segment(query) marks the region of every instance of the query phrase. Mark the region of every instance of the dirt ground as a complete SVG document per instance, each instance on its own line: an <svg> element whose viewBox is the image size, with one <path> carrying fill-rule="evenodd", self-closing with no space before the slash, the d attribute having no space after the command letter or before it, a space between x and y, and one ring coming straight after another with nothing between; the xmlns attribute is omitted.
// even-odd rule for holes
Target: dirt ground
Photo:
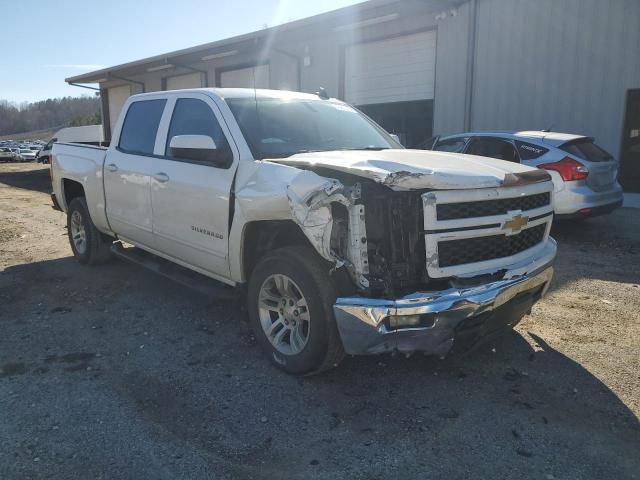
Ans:
<svg viewBox="0 0 640 480"><path fill-rule="evenodd" d="M553 228L559 247L555 279L549 294L516 329L470 355L442 360L421 356L347 358L339 368L319 377L301 378L288 377L271 367L243 322L229 305L214 301L137 267L116 260L102 267L81 267L71 258L63 214L50 209L47 169L33 164L1 164L0 169L0 479L44 478L67 479L341 478L358 479L420 478L615 479L640 478L640 210L623 208L608 216Z"/></svg>

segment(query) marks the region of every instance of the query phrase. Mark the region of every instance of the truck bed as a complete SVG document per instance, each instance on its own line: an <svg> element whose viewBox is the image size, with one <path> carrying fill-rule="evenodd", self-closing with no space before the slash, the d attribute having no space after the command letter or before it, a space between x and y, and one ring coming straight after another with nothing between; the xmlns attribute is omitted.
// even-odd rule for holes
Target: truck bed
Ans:
<svg viewBox="0 0 640 480"><path fill-rule="evenodd" d="M103 179L103 166L107 151L106 147L72 143L55 143L52 150L51 174L53 192L60 207L66 212L67 204L65 192L65 187L74 182L82 185L91 217L97 227L102 230L108 229L105 212L105 201Z"/></svg>

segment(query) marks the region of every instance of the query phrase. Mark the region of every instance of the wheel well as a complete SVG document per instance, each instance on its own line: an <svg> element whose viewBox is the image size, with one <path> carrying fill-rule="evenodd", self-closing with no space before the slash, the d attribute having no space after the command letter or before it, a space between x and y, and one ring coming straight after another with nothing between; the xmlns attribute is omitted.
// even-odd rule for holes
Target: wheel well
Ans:
<svg viewBox="0 0 640 480"><path fill-rule="evenodd" d="M259 260L266 254L275 249L287 246L300 245L311 245L307 238L301 230L299 226L292 221L288 220L282 220L280 221L258 221L249 223L245 228L242 253L243 271L246 279L248 279Z"/></svg>
<svg viewBox="0 0 640 480"><path fill-rule="evenodd" d="M76 181L68 179L63 179L63 192L66 205L68 206L73 199L79 197L84 197L85 193L82 184Z"/></svg>

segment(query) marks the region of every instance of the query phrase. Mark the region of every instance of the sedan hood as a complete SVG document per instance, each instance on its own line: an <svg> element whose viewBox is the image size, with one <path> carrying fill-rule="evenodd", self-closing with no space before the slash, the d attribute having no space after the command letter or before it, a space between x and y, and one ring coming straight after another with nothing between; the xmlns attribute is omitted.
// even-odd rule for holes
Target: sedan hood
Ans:
<svg viewBox="0 0 640 480"><path fill-rule="evenodd" d="M325 168L366 178L387 186L394 190L487 188L540 182L550 180L549 176L545 171L510 162L465 154L403 149L388 149L390 150L372 151L361 150L355 151L333 151L304 153L269 161L301 168Z"/></svg>

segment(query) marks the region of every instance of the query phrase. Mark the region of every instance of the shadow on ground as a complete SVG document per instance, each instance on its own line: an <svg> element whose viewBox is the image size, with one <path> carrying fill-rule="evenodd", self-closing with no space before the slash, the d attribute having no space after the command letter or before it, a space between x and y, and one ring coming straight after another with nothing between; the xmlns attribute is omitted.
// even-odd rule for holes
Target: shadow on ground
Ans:
<svg viewBox="0 0 640 480"><path fill-rule="evenodd" d="M46 165L39 169L24 169L24 164L8 164L0 173L0 182L16 188L32 190L47 193L51 193L51 181L49 175L49 170ZM29 168L34 166L30 163Z"/></svg>
<svg viewBox="0 0 640 480"><path fill-rule="evenodd" d="M134 266L117 262L97 268L81 267L68 258L10 267L0 275L0 396L5 414L0 417L0 478L18 478L47 474L55 478L87 477L136 478L480 478L631 478L639 472L640 427L636 416L596 376L533 334L507 333L472 354L440 360L421 356L409 358L388 356L347 358L339 368L318 377L296 378L280 373L268 363L247 327L229 305L212 301Z"/></svg>

